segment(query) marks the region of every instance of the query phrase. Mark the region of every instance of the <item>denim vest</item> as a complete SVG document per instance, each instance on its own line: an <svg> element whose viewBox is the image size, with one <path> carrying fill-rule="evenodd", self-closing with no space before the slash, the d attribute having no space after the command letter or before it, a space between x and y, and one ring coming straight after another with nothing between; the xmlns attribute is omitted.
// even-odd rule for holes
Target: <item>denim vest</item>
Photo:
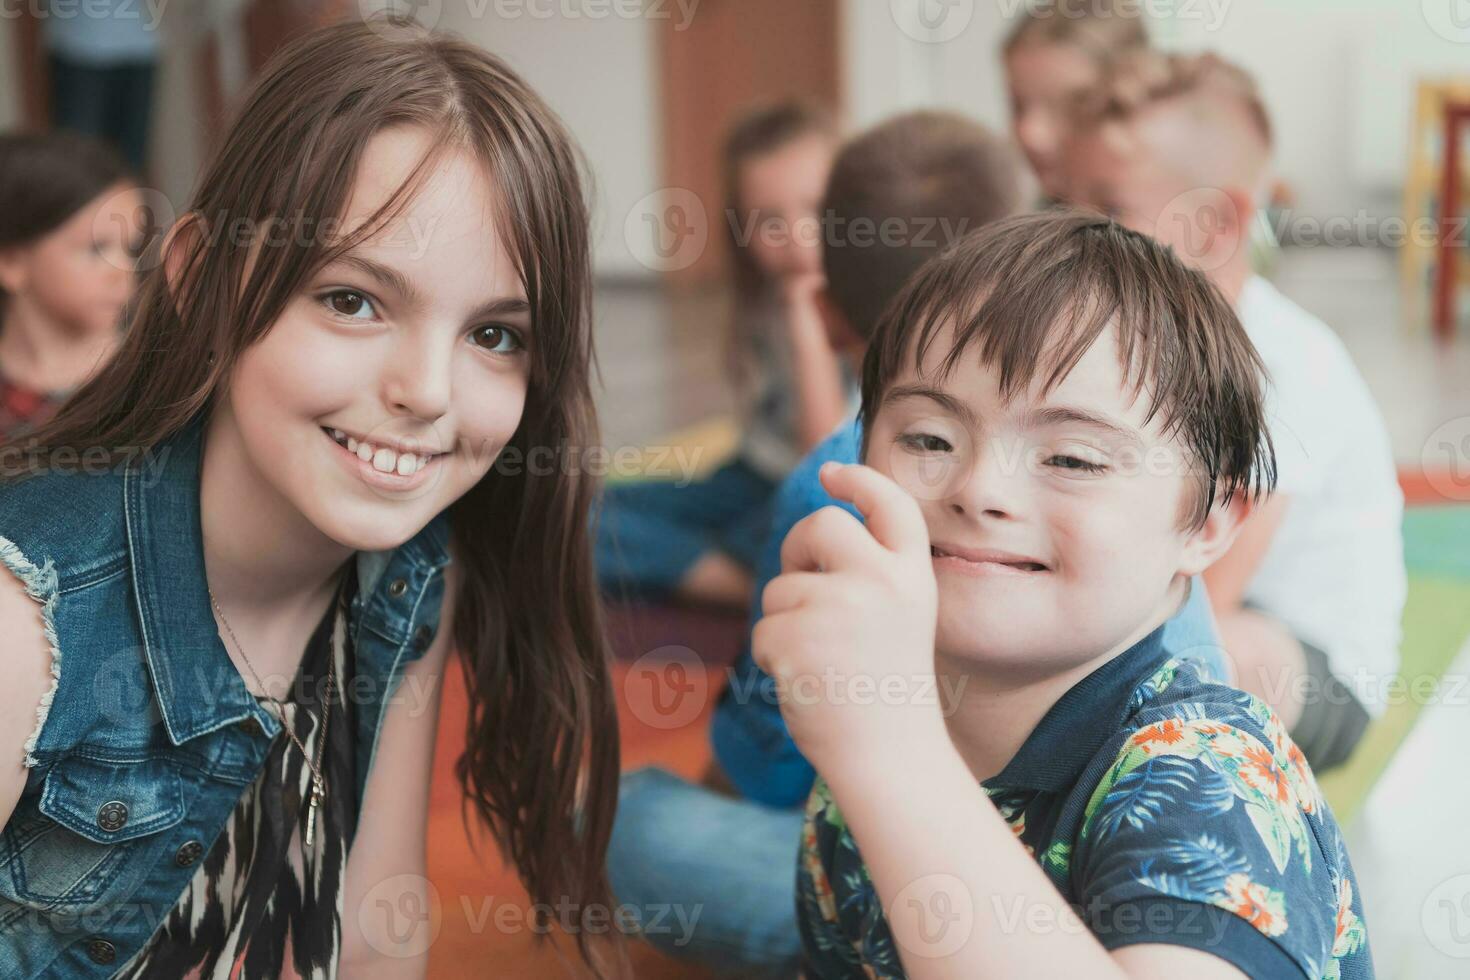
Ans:
<svg viewBox="0 0 1470 980"><path fill-rule="evenodd" d="M56 685L37 736L25 747L28 778L22 797L0 835L0 975L7 979L108 976L136 953L171 909L264 761L280 723L250 695L219 638L206 590L199 505L203 414L180 433L109 471L59 472L59 456L48 474L0 486L0 558L25 584L46 621ZM357 682L345 694L357 709L357 790L361 800L384 715L407 664L423 656L437 629L444 586L442 570L449 563L447 518L440 515L408 542L390 551L357 553L358 592L351 604L348 624L355 643Z"/></svg>

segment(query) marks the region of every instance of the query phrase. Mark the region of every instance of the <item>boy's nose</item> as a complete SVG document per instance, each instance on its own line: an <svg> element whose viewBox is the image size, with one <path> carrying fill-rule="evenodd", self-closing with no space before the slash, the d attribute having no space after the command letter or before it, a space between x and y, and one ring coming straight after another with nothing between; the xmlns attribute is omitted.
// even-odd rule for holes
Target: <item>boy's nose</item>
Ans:
<svg viewBox="0 0 1470 980"><path fill-rule="evenodd" d="M955 482L955 489L947 503L953 512L977 518L983 516L1002 519L1012 519L1022 511L1027 478L1024 446L996 437L977 442L968 473Z"/></svg>

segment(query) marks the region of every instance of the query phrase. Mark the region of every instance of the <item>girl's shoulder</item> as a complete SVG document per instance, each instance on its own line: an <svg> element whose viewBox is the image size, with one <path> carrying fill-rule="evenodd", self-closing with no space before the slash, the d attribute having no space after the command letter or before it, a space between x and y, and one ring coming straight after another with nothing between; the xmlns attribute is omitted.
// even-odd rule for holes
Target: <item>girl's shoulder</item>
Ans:
<svg viewBox="0 0 1470 980"><path fill-rule="evenodd" d="M81 467L59 467L18 478L9 478L15 471L7 465L4 469L7 478L0 480L0 558L15 571L27 566L53 567L63 579L74 569L95 569L110 557L124 555L126 538L122 468L104 464L90 472Z"/></svg>

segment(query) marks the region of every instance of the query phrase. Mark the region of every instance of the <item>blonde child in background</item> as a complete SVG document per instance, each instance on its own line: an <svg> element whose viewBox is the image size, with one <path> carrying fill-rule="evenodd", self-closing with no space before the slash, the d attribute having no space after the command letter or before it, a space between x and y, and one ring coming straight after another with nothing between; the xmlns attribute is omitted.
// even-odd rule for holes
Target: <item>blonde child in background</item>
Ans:
<svg viewBox="0 0 1470 980"><path fill-rule="evenodd" d="M741 438L736 458L694 485L651 483L612 487L605 496L597 545L599 579L612 596L676 597L741 608L749 604L754 565L769 522L770 502L775 489L806 452L828 435L854 405L855 387L833 346L816 305L821 283L822 238L818 212L836 148L836 132L825 112L795 101L755 111L734 127L723 152L727 199L722 220L730 236L733 267L733 311L724 345L738 398Z"/></svg>
<svg viewBox="0 0 1470 980"><path fill-rule="evenodd" d="M92 139L67 133L0 135L0 340L0 439L18 435L49 420L69 393L112 355L120 338L121 316L135 289L134 261L145 231L140 221L143 199L126 164L109 147Z"/></svg>
<svg viewBox="0 0 1470 980"><path fill-rule="evenodd" d="M1135 0L1048 0L1029 3L1003 45L1002 54L1012 113L1012 130L1042 188L1043 194L1054 200L1063 196L1061 177L1062 154L1072 124L1072 104L1092 91L1113 61L1149 44L1143 11Z"/></svg>
<svg viewBox="0 0 1470 980"><path fill-rule="evenodd" d="M1171 246L1183 260L1206 272L1232 303L1269 373L1268 418L1280 465L1277 489L1246 525L1234 547L1205 576L1224 646L1234 665L1234 683L1271 703L1318 773L1349 758L1371 718L1382 713L1385 684L1399 668L1400 621L1407 589L1401 531L1403 500L1383 416L1340 338L1251 270L1250 235L1269 180L1273 135L1267 111L1249 75L1213 55L1177 56L1140 52L1120 62L1089 100L1080 105L1075 137L1065 157L1070 196L1097 208Z"/></svg>

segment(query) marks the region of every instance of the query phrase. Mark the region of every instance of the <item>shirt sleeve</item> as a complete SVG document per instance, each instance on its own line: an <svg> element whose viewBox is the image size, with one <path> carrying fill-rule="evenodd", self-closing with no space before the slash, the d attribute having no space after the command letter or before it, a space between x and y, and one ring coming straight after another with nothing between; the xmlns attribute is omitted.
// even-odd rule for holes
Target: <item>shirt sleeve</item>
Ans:
<svg viewBox="0 0 1470 980"><path fill-rule="evenodd" d="M1184 945L1222 957L1251 976L1322 978L1336 975L1351 956L1367 957L1360 901L1339 832L1301 755L1272 715L1261 731L1209 719L1171 717L1139 729L1127 738L1088 802L1071 869L1081 914L1107 949L1145 942Z"/></svg>
<svg viewBox="0 0 1470 980"><path fill-rule="evenodd" d="M754 662L747 638L711 721L711 740L715 757L735 788L748 798L771 806L798 807L810 793L816 773L788 735L773 682ZM854 508L831 499L816 476L827 461L856 462L860 440L856 422L843 426L809 454L778 489L773 505L771 530L757 564L750 629L762 618L761 597L766 585L780 573L780 548L787 534L803 517L834 503L859 516Z"/></svg>

